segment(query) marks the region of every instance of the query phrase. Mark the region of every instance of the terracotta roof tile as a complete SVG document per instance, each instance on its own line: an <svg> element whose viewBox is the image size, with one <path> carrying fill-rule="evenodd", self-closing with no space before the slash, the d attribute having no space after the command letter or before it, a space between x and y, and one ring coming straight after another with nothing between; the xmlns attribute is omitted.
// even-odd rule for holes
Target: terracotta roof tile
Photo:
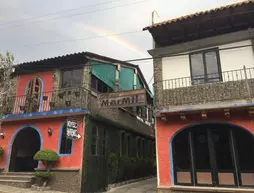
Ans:
<svg viewBox="0 0 254 193"><path fill-rule="evenodd" d="M221 6L216 8L203 11L197 12L193 14L191 14L168 20L158 23L155 24L147 27L143 28L143 30L148 30L153 28L160 27L160 26L172 23L176 23L183 20L192 18L203 15L223 10L240 6L251 3L254 3L254 0L245 0L243 1L231 4L225 6Z"/></svg>

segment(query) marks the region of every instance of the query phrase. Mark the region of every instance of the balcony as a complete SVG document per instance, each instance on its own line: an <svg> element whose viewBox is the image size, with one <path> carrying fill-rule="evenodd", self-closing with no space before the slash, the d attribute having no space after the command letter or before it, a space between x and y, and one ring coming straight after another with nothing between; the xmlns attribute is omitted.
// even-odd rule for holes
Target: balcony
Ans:
<svg viewBox="0 0 254 193"><path fill-rule="evenodd" d="M74 88L70 89L63 89L55 91L49 92L44 92L40 94L39 93L20 96L5 97L3 103L3 107L1 110L1 115L16 115L34 113L40 113L60 110L67 109L87 109L87 104L88 90L81 88Z"/></svg>
<svg viewBox="0 0 254 193"><path fill-rule="evenodd" d="M156 94L158 98L157 103L157 109L168 111L168 112L185 110L192 109L220 108L222 108L239 105L245 105L249 104L254 96L254 68L244 68L242 69L222 72L221 74L209 74L205 76L186 77L180 78L175 79L165 80L160 83L157 83L157 92Z"/></svg>
<svg viewBox="0 0 254 193"><path fill-rule="evenodd" d="M37 94L20 96L9 97L5 97L3 103L3 108L1 108L0 113L3 115L2 120L7 121L20 120L24 118L27 119L34 119L35 117L60 116L70 116L74 115L73 113L79 114L83 114L89 111L92 116L99 116L105 119L110 120L117 124L119 124L134 131L145 134L150 136L154 136L154 131L152 128L151 122L147 123L148 117L139 118L134 114L129 112L125 109L121 108L106 108L102 109L97 105L99 105L97 97L98 93L90 91L84 88L71 88L69 89L63 89L55 91L49 92L45 92L41 94Z"/></svg>

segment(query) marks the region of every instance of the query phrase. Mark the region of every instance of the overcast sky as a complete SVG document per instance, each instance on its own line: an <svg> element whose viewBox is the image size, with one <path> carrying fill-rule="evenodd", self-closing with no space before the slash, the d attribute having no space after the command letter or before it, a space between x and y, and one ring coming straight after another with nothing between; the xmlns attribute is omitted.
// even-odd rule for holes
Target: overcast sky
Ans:
<svg viewBox="0 0 254 193"><path fill-rule="evenodd" d="M152 40L150 35L147 31L141 32L142 28L151 24L151 11L156 10L160 16L156 21L161 21L198 11L237 1L229 0L149 0L95 0L91 1L85 0L46 0L42 1L36 0L0 0L0 52L4 52L7 50L13 53L17 63L35 60L78 52L84 51L88 51L122 60L128 60L136 58L149 57L146 51L152 48ZM143 61L138 63L146 78L148 82L153 74L152 61ZM120 34L116 36L102 37L108 34Z"/></svg>

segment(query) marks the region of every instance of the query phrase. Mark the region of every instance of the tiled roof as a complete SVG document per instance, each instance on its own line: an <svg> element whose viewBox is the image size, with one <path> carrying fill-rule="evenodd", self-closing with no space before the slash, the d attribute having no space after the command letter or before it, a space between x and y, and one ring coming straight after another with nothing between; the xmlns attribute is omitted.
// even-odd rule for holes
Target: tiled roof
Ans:
<svg viewBox="0 0 254 193"><path fill-rule="evenodd" d="M188 19L194 18L200 16L224 10L237 7L248 4L254 3L254 0L246 0L232 4L226 5L227 6L222 6L212 9L204 11L194 13L194 14L187 15L165 21L143 28L143 30L149 30L158 27L168 24L175 23Z"/></svg>

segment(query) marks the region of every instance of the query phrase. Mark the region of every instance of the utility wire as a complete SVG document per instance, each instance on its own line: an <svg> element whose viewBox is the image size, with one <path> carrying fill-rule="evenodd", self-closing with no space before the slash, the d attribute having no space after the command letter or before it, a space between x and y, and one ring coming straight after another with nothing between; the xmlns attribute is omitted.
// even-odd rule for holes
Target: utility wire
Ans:
<svg viewBox="0 0 254 193"><path fill-rule="evenodd" d="M104 2L96 4L95 4L84 6L78 8L68 9L65 10L52 13L50 13L43 15L32 17L29 18L16 20L9 22L4 23L0 25L1 26L9 25L14 24L18 22L22 22L24 21L37 19L50 16L63 13L74 11L85 8L98 6L100 5L116 2L121 1L123 0L113 0L111 1Z"/></svg>
<svg viewBox="0 0 254 193"><path fill-rule="evenodd" d="M184 56L189 55L189 53L185 53L183 54L179 54L165 55L157 57L153 57L145 58L134 59L122 61L119 60L120 62L129 63L137 61L151 60L156 59L160 59L165 57L169 57ZM226 50L241 49L239 48L253 47L253 45L245 45L241 46L237 46L225 48L217 49L220 51ZM32 65L33 62L40 62L40 60L36 61L31 62ZM23 62L20 64L25 63L30 63L30 62ZM102 65L100 64L93 64L96 65ZM87 66L93 66L91 65L84 65ZM50 59L55 59L53 58L47 58ZM41 67L42 69L45 67ZM47 60L46 58L45 60ZM39 68L38 66L37 68Z"/></svg>
<svg viewBox="0 0 254 193"><path fill-rule="evenodd" d="M156 57L140 58L129 60L124 61L126 62L130 62L143 61L147 60L160 59L166 57L171 57L182 56L189 55L189 51L188 53L178 54L168 54L161 56ZM253 47L253 45L245 45L241 46L238 46L225 48L217 49L220 51L235 49L243 48L248 47Z"/></svg>
<svg viewBox="0 0 254 193"><path fill-rule="evenodd" d="M142 0L140 1L134 2L122 5L112 7L101 9L96 10L92 11L86 12L75 14L68 15L54 18L52 19L43 20L34 22L26 23L28 24L41 23L48 21L52 21L57 20L68 17L68 18L82 15L87 14L103 11L109 10L121 7L123 7L136 4L141 3L149 0ZM21 24L19 25L10 26L11 28L14 27L18 27L26 25L27 24ZM4 27L0 27L0 29L5 29L10 27L2 28Z"/></svg>

